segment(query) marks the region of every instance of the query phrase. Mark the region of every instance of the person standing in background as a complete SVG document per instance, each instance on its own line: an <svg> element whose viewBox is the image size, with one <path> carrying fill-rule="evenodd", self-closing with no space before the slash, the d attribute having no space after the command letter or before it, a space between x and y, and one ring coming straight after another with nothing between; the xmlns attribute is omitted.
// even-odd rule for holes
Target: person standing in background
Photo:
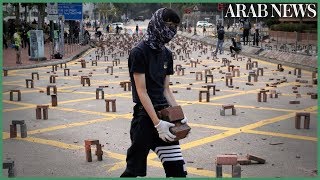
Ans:
<svg viewBox="0 0 320 180"><path fill-rule="evenodd" d="M249 19L246 19L243 24L243 44L246 45L248 44L250 31L251 27L251 23L250 23Z"/></svg>
<svg viewBox="0 0 320 180"><path fill-rule="evenodd" d="M20 30L18 29L14 34L13 36L15 44L16 54L16 64L22 64L21 59L21 41Z"/></svg>
<svg viewBox="0 0 320 180"><path fill-rule="evenodd" d="M253 45L256 46L254 45L259 46L258 42L259 43L260 34L259 36L259 29L255 29L255 31L253 41Z"/></svg>
<svg viewBox="0 0 320 180"><path fill-rule="evenodd" d="M138 36L139 28L138 23L136 26L136 33Z"/></svg>
<svg viewBox="0 0 320 180"><path fill-rule="evenodd" d="M218 50L218 49L220 50L220 54L222 54L223 50L224 36L225 32L224 30L224 26L220 26L220 29L219 27L217 34L218 32L218 38L217 45L215 53L217 56Z"/></svg>

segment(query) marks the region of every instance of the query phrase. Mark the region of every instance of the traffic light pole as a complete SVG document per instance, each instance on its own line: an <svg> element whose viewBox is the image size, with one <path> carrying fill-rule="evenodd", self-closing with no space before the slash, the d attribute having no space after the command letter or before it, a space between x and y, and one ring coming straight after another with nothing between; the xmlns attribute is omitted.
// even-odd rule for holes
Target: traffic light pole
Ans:
<svg viewBox="0 0 320 180"><path fill-rule="evenodd" d="M224 17L223 8L221 11L221 19L222 23L221 21L222 24L220 25L224 26Z"/></svg>
<svg viewBox="0 0 320 180"><path fill-rule="evenodd" d="M196 26L196 15L195 11L193 11L194 19L194 35L197 35Z"/></svg>
<svg viewBox="0 0 320 180"><path fill-rule="evenodd" d="M224 18L223 16L224 12L223 14L224 8L224 4L222 3L218 3L218 11L221 11L221 26L224 26Z"/></svg>
<svg viewBox="0 0 320 180"><path fill-rule="evenodd" d="M50 56L51 58L54 54L55 46L54 31L54 24L53 20L50 20L50 37L52 44L52 54L50 54Z"/></svg>

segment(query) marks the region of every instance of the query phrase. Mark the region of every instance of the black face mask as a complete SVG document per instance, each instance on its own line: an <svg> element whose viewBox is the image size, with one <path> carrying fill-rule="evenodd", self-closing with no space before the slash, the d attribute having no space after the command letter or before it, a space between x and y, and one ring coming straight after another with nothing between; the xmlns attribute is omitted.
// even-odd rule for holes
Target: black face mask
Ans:
<svg viewBox="0 0 320 180"><path fill-rule="evenodd" d="M162 14L165 8L161 8L154 13L149 23L146 36L144 38L145 43L151 47L153 49L162 49L164 48L164 44L170 42L170 40L174 37L177 32L177 29L173 27L167 26L165 22L164 22L162 18Z"/></svg>

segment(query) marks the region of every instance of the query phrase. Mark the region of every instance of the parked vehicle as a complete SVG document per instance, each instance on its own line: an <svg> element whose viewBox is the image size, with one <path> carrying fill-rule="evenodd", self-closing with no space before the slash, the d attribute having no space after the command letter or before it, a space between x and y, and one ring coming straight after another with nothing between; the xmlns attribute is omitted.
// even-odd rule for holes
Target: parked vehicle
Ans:
<svg viewBox="0 0 320 180"><path fill-rule="evenodd" d="M139 17L135 17L134 20L135 21L144 21L145 20L144 16L137 16Z"/></svg>
<svg viewBox="0 0 320 180"><path fill-rule="evenodd" d="M122 22L115 22L114 24L113 22L111 26L113 27L111 28L115 30L117 25L118 25L119 29L122 30L124 29L124 26Z"/></svg>
<svg viewBox="0 0 320 180"><path fill-rule="evenodd" d="M209 28L213 27L213 24L212 23L208 23L207 21L198 21L197 23L197 27L202 28L203 26L206 27L211 27Z"/></svg>

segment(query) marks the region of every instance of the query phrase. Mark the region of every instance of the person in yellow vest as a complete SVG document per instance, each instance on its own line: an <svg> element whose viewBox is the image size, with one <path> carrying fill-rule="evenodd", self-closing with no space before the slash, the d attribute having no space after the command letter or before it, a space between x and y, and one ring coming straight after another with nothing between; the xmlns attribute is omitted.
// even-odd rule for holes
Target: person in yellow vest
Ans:
<svg viewBox="0 0 320 180"><path fill-rule="evenodd" d="M21 59L21 47L20 49L21 43L21 39L20 32L18 29L14 34L14 40L15 44L16 54L17 59L16 60L16 64L22 64Z"/></svg>

